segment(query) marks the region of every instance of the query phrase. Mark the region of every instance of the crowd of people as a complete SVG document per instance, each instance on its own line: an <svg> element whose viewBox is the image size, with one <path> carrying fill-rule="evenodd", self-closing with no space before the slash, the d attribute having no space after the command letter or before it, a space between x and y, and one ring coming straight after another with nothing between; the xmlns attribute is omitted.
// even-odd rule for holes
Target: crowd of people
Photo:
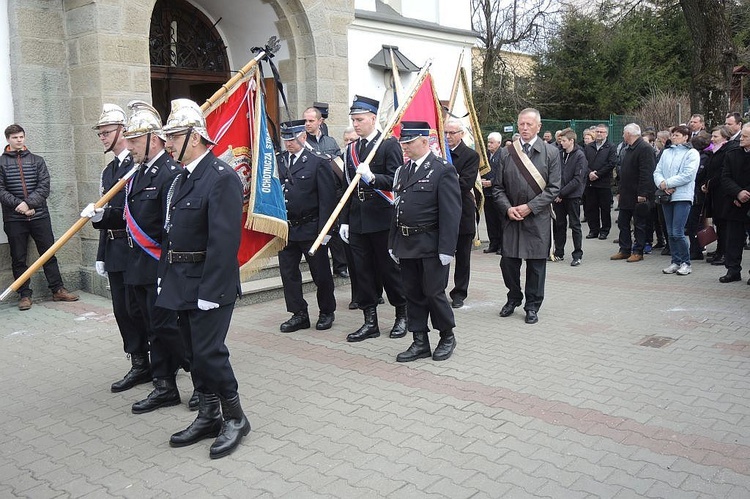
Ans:
<svg viewBox="0 0 750 499"><path fill-rule="evenodd" d="M378 100L356 95L350 107L351 126L345 130L343 150L326 132L327 103L314 103L299 119L280 124L283 149L277 156L278 174L286 204L289 243L277 254L289 318L278 327L285 334L312 327L307 302L303 295L300 261L305 257L316 287L317 330L332 329L335 319L334 275L352 280L350 309L362 309L364 323L345 337L351 343L380 337L378 306L388 300L396 316L387 336L398 339L412 332L412 344L395 358L399 363L428 358L441 362L451 357L457 345L454 311L469 298L470 257L478 225L478 186L482 192L489 243L484 252L501 255L500 267L508 298L498 315L509 318L522 305L527 325L537 323L544 296L547 263L565 262L568 228L572 235L571 267L584 264L584 239L608 240L612 227L612 209L617 210L618 251L609 259L637 263L656 248L672 257L663 274L689 275L696 259L727 268L722 284L741 280L741 261L750 225L750 128L737 113L728 113L725 124L707 132L701 114L667 131L642 130L635 122L624 126L622 143L614 144L604 123L583 131L581 143L572 128L541 134L541 113L530 107L518 113L518 133L504 142L499 131L488 134L489 168L479 177L480 156L464 142L466 130L459 120L449 119L444 124L447 160L441 156L433 127L422 121L402 121L400 137L386 137L377 126ZM180 367L191 373L194 390L187 406L199 414L187 428L170 436L170 446L183 447L211 437L210 458L228 456L251 429L242 407L225 340L240 287L237 257L241 234L242 185L231 167L213 155L204 117L195 101L176 99L165 125L155 109L141 100L129 103L130 116L117 105L106 103L94 128L105 152L115 154L100 176L102 194L125 177L127 186L102 208L90 203L81 213L100 233L95 271L109 280L114 314L131 367L124 377L111 384L114 393L152 382L153 390L131 407L136 415L182 403L175 376ZM28 152L22 127L13 124L4 131L9 144L3 153L0 198L16 278L26 269L26 241L31 234L41 254L53 241L46 202L50 179L43 159ZM43 267L55 301L73 301L79 298L65 290L54 257ZM322 234L347 188L352 191L328 234ZM19 288L19 310L31 308L31 291L26 283ZM711 241L709 228L715 228L716 251L703 255ZM431 328L440 334L434 350L429 343ZM319 251L308 252L320 234L324 236ZM451 263L454 267L453 288L448 292ZM522 287L521 269L525 260L525 281Z"/></svg>

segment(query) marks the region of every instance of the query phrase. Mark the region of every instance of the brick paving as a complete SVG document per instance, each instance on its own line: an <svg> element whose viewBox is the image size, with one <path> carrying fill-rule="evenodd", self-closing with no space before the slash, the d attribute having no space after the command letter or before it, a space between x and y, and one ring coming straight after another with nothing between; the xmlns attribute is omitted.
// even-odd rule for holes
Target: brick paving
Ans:
<svg viewBox="0 0 750 499"><path fill-rule="evenodd" d="M411 340L382 337L353 345L344 336L361 324L361 312L346 310L349 294L345 281L337 280L338 313L333 330L280 334L277 326L288 317L281 299L237 308L228 339L244 405L254 430L232 456L214 462L208 458L209 440L180 450L168 447L169 434L186 426L196 416L185 407L193 386L183 371L178 378L184 404L145 415L131 415L130 405L150 391L147 385L113 395L108 386L129 368L107 299L84 293L79 303L38 302L29 312L17 312L14 303L0 303L0 396L4 403L0 416L0 497L64 497L418 497L614 497L750 497L750 330L750 287L744 283L719 284L723 269L694 261L692 276L661 275L670 258L655 254L638 263L610 262L608 258L617 248L609 241L585 240L583 265L572 269L567 261L548 264L547 296L537 325L525 325L521 309L505 320L497 315L506 298L496 256L474 251L467 306L456 311L458 348L450 361L397 364L394 358ZM380 324L386 331L394 318L391 306L380 307ZM307 294L311 316L317 313L313 294Z"/></svg>

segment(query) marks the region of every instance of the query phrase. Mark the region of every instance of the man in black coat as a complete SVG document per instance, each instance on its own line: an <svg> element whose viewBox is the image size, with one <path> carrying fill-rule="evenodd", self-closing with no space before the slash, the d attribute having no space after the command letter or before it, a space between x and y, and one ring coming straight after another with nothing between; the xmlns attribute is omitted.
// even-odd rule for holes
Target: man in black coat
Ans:
<svg viewBox="0 0 750 499"><path fill-rule="evenodd" d="M146 398L133 404L132 413L139 414L179 404L181 399L176 383L176 372L181 366L189 369L175 311L156 306L158 262L162 252L162 239L167 194L174 178L183 169L165 152L161 118L155 109L143 101L131 101L128 106L131 112L124 134L135 163L140 165L137 173L131 177L125 189L125 221L127 226L129 251L126 258L127 264L125 282L132 290L131 310L143 317L147 329L150 348L151 368L154 388ZM193 409L198 409L198 397L196 393L191 399Z"/></svg>
<svg viewBox="0 0 750 499"><path fill-rule="evenodd" d="M400 262L403 281L407 299L408 326L413 334L413 343L408 349L397 356L397 362L408 362L432 355L434 361L442 361L450 357L456 345L453 329L455 325L454 316L445 294L450 266L456 246L460 216L460 192L455 168L431 152L429 144L430 126L425 122L402 122L400 142L411 161L400 167L395 178L396 201L389 245L394 260ZM428 317L440 334L440 340L434 352L430 351Z"/></svg>
<svg viewBox="0 0 750 499"><path fill-rule="evenodd" d="M632 123L625 126L623 133L624 142L628 145L623 147L618 186L619 198L619 212L618 216L619 238L619 251L610 257L611 260L625 260L629 262L643 261L643 251L646 241L646 227L649 215L650 207L653 202L656 187L653 180L653 174L656 164L653 148L641 138L641 129L637 124ZM634 226L635 245L631 236L631 220Z"/></svg>
<svg viewBox="0 0 750 499"><path fill-rule="evenodd" d="M746 234L746 228L750 222L750 168L750 124L744 124L741 130L739 140L739 146L727 151L721 178L721 185L725 207L724 211L726 220L725 259L726 275L719 278L720 282L725 283L741 280L741 263Z"/></svg>
<svg viewBox="0 0 750 499"><path fill-rule="evenodd" d="M559 139L560 143L561 185L560 190L552 205L555 215L553 226L554 244L555 248L553 257L553 261L562 261L564 257L568 223L571 229L574 248L572 254L571 266L580 266L582 259L582 232L580 218L580 204L585 185L584 179L587 168L586 158L582 149L576 145L576 133L569 127L560 132Z"/></svg>
<svg viewBox="0 0 750 499"><path fill-rule="evenodd" d="M118 392L127 390L139 384L152 382L149 357L148 331L144 316L129 306L133 301L133 290L125 281L129 248L123 211L125 200L124 188L114 196L104 209L94 210L93 203L86 207L80 215L92 217L93 227L100 230L95 267L99 275L108 277L114 314L123 342L124 350L130 357L132 367L124 377L111 385L111 392ZM116 157L102 170L100 194L104 194L133 167L133 160L123 133L126 122L125 112L118 105L106 103L103 108L100 118L94 128L105 150L105 154L112 151Z"/></svg>
<svg viewBox="0 0 750 499"><path fill-rule="evenodd" d="M454 275L454 287L450 292L453 308L461 308L467 296L470 274L470 264L471 250L476 231L476 222L477 208L473 190L477 180L479 163L479 155L463 142L464 129L462 123L457 120L448 120L444 127L447 144L450 149L451 160L459 176L459 183L461 191L462 205L458 239L456 247Z"/></svg>
<svg viewBox="0 0 750 499"><path fill-rule="evenodd" d="M393 179L395 171L403 163L403 153L398 141L392 136L382 142L369 164L365 161L376 143L380 140L382 133L375 128L379 101L355 95L350 111L351 120L359 139L347 145L345 156L345 170L347 181L351 182L357 173L361 176L356 188L342 211L340 233L341 238L350 244L358 280L356 301L364 313L364 324L356 331L347 336L347 341L356 342L380 336L376 307L379 299L378 280L382 281L390 303L395 307L396 319L389 336L395 339L406 335L406 305L399 268L388 254L388 236L391 220L392 204L384 195L393 189Z"/></svg>
<svg viewBox="0 0 750 499"><path fill-rule="evenodd" d="M488 135L487 142L487 148L489 155L489 159L490 171L481 176L481 181L485 201L484 208L485 222L489 240L489 246L482 252L501 254L502 238L502 215L498 210L496 205L492 200L492 183L497 173L499 167L500 149L502 145L502 135L498 132L492 132Z"/></svg>
<svg viewBox="0 0 750 499"><path fill-rule="evenodd" d="M311 256L308 251L333 212L336 196L333 176L330 169L330 161L315 154L306 148L305 119L281 123L281 136L287 151L279 155L278 161L279 179L283 187L289 228L288 244L278 254L280 270L287 310L294 315L280 326L281 332L287 333L310 327L307 303L303 296L301 274L299 266L304 254L316 286L319 315L316 330L329 330L333 324L336 305L334 294L334 285L327 253L324 247ZM331 237L327 234L322 244L327 244Z"/></svg>
<svg viewBox="0 0 750 499"><path fill-rule="evenodd" d="M604 124L598 124L595 130L596 140L586 145L584 151L588 165L587 178L587 184L585 188L585 205L584 210L590 233L585 238L606 240L611 229L612 222L611 217L612 195L612 173L617 163L617 155L616 148L608 139L608 126Z"/></svg>
<svg viewBox="0 0 750 499"><path fill-rule="evenodd" d="M157 305L177 312L195 389L199 392L199 409L197 418L188 428L171 436L169 445L176 447L191 445L203 439L217 437L210 449L210 458L221 458L233 452L250 430L250 425L241 407L237 382L229 360L229 351L225 344L235 302L241 292L237 254L240 246L243 206L243 186L235 171L207 149L212 142L206 130L205 120L199 106L188 99L172 100L171 113L164 128L168 148L179 162L186 164L184 170L171 185L167 197L166 233L160 260Z"/></svg>

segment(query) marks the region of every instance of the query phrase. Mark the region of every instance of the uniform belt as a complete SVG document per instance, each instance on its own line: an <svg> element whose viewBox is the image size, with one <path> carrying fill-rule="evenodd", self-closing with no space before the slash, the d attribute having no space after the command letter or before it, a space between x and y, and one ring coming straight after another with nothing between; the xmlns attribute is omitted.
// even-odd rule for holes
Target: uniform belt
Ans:
<svg viewBox="0 0 750 499"><path fill-rule="evenodd" d="M438 223L435 223L424 226L411 227L400 224L397 225L401 234L402 235L407 237L436 230L438 229Z"/></svg>
<svg viewBox="0 0 750 499"><path fill-rule="evenodd" d="M370 190L368 191L362 190L358 190L357 195L360 201L364 201L367 199L371 199L376 197L379 195L374 191Z"/></svg>
<svg viewBox="0 0 750 499"><path fill-rule="evenodd" d="M109 229L105 232L107 233L107 238L111 240L127 237L127 230L125 229Z"/></svg>
<svg viewBox="0 0 750 499"><path fill-rule="evenodd" d="M296 227L304 224L309 222L316 221L319 219L313 215L309 215L298 219L292 220L288 220L288 224L292 227Z"/></svg>
<svg viewBox="0 0 750 499"><path fill-rule="evenodd" d="M170 250L167 253L167 260L170 264L173 263L192 263L204 261L206 257L206 251L190 252L178 252Z"/></svg>

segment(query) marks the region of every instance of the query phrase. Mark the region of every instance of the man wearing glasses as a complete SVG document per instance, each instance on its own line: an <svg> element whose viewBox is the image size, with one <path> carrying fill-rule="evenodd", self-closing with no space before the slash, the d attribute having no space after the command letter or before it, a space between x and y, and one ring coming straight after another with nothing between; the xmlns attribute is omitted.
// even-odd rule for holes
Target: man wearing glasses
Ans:
<svg viewBox="0 0 750 499"><path fill-rule="evenodd" d="M94 228L99 229L100 234L95 266L97 273L104 277L108 277L114 314L123 342L124 351L131 359L131 368L122 379L111 385L111 392L119 392L131 389L136 385L148 383L152 381L149 357L149 348L146 325L141 314L132 314L129 305L133 298L131 287L125 284L125 274L129 250L125 220L123 216L123 209L125 201L125 190L123 189L112 198L105 208L95 209L92 202L81 211L81 217L90 217ZM127 147L127 142L123 133L126 122L125 112L118 105L105 103L98 122L93 127L102 144L105 154L113 151L114 157L101 172L100 189L101 196L118 182L133 166L133 158Z"/></svg>
<svg viewBox="0 0 750 499"><path fill-rule="evenodd" d="M464 130L461 122L457 120L448 120L445 124L444 128L453 165L458 173L461 193L461 213L458 238L455 255L454 282L454 287L450 292L452 308L461 308L467 296L470 274L470 261L472 244L475 236L477 208L473 190L478 176L479 156L476 152L468 147L463 141Z"/></svg>

